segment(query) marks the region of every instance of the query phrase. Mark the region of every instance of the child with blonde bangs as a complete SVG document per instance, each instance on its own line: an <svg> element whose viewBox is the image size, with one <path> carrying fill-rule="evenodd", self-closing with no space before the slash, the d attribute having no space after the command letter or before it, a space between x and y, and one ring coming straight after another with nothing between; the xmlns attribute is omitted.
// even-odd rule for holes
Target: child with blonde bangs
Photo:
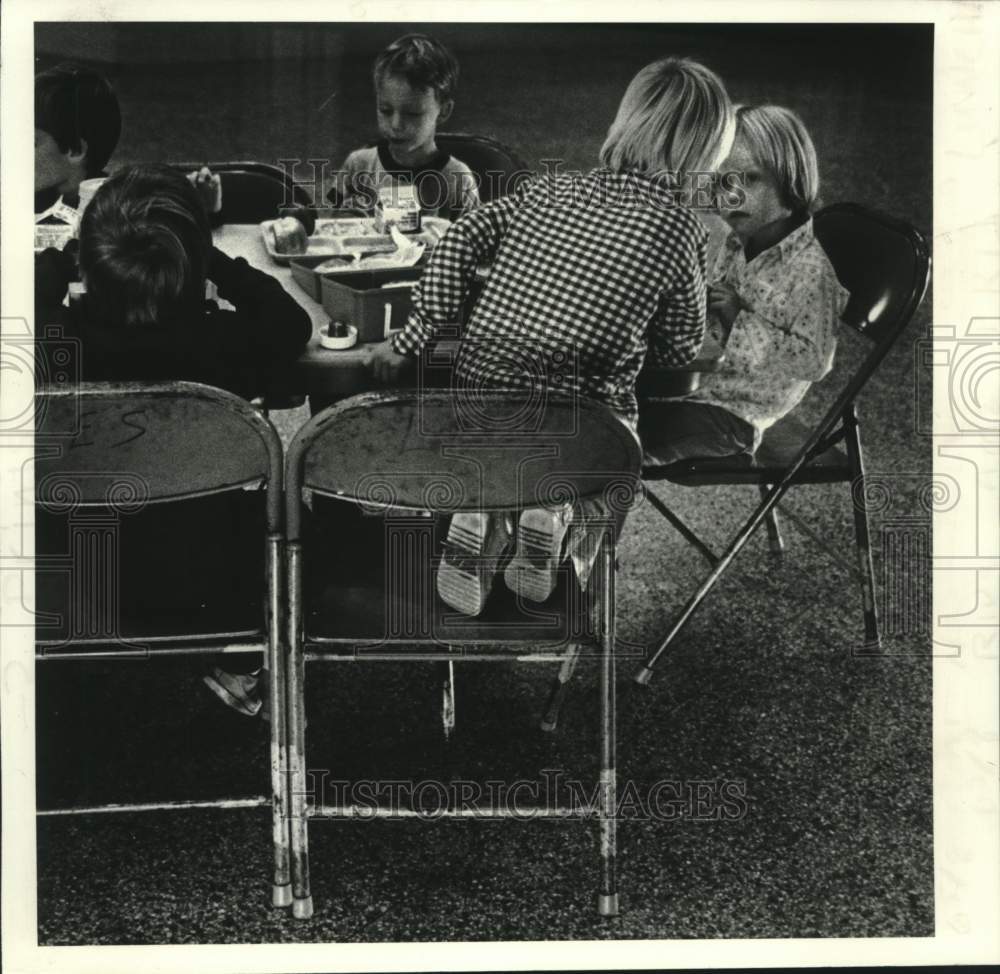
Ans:
<svg viewBox="0 0 1000 974"><path fill-rule="evenodd" d="M372 363L377 376L393 380L443 327L458 320L478 265L491 264L491 274L467 324L455 370L458 383L472 388L537 389L546 376L528 375L512 366L511 343L530 347L547 367L546 375L561 374L560 390L605 403L634 430L638 416L634 382L648 354L658 363L679 366L691 361L700 349L706 321L705 286L707 232L693 211L668 203L658 185L662 173L683 174L713 170L729 150L733 137L733 109L720 79L704 66L687 59L665 58L642 69L628 87L600 154L601 166L586 174L548 173L457 221L439 244L414 293L413 311L405 328L378 348ZM552 594L571 523L568 549L581 584L586 582L596 550L587 522L597 518L623 525L624 515L587 501L576 508L523 510L516 529L516 550L504 573L507 586L526 599L542 603ZM453 516L437 581L439 594L450 606L473 616L482 610L513 533L505 518L485 511ZM555 365L572 362L570 371Z"/></svg>
<svg viewBox="0 0 1000 974"><path fill-rule="evenodd" d="M836 338L836 325L848 297L813 231L812 213L818 200L819 177L816 153L807 129L794 111L778 106L742 107L737 111L737 137L723 168L726 183L735 190L722 196L722 215L730 232L710 261L709 330L726 348L721 370L703 376L699 388L685 399L644 408L639 428L648 462L668 464L690 457L722 456L754 452L765 430L798 404L812 383L824 377L832 367Z"/></svg>

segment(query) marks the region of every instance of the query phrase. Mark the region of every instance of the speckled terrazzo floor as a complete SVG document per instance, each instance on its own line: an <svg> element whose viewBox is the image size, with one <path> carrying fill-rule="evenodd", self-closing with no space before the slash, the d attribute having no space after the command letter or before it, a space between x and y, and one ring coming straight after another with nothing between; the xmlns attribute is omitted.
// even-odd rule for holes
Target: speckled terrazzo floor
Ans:
<svg viewBox="0 0 1000 974"><path fill-rule="evenodd" d="M675 783L683 795L734 782L740 814L727 820L622 815L619 833L622 916L608 921L596 917L597 843L595 822L314 822L309 829L316 916L307 924L269 906L269 817L261 808L38 819L38 933L42 944L926 936L933 933L930 646L925 635L895 636L881 660L860 656L861 605L854 573L850 502L847 488L812 487L785 500L787 555L780 564L769 557L763 537L755 539L689 626L647 690L632 686L630 662L621 664L619 780L642 798L659 782ZM440 672L428 663L310 666L308 767L336 778L540 781L542 768L589 782L596 771L596 678L593 666L580 668L555 736L536 730L552 666L503 664L458 666L457 734L446 746L439 727ZM264 726L225 711L204 689L195 663L44 664L38 675L40 806L260 794L268 788ZM387 38L372 27L340 62L130 66L123 45L112 68L127 115L119 159L341 155L371 129L365 64ZM930 230L930 120L917 83L919 52L901 59L913 72L887 69L884 58L794 57L758 33L754 50L709 31L683 48L702 53L723 73L737 99L787 102L803 112L817 139L829 200L850 199L877 205ZM563 156L571 167L590 163L624 82L644 62L677 46L675 35L633 32L606 64L605 79L578 83L578 55L550 41L511 60L501 46L476 60L452 26L448 38L463 59L463 96L452 127L495 133L533 161ZM883 530L895 514L919 512L915 495L930 469L929 441L915 434L913 350L930 322L929 299L860 404L871 478L887 486L896 506L874 517L876 571L881 580ZM629 521L619 579L620 644L652 646L706 568L647 504ZM654 489L718 546L755 502L753 489L684 490L663 485ZM844 344L836 373L801 409L815 416L857 353ZM345 86L333 119L312 116L332 80ZM228 108L219 115L190 95L210 87ZM287 442L305 413L274 414ZM283 106L281 113L236 111L238 101Z"/></svg>

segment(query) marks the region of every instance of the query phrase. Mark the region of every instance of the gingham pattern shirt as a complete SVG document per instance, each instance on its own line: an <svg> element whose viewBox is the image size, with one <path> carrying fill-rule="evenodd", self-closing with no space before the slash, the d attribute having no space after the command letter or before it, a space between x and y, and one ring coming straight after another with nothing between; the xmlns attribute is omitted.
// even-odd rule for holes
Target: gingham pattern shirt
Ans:
<svg viewBox="0 0 1000 974"><path fill-rule="evenodd" d="M812 383L821 379L831 370L835 352L837 323L849 297L814 234L811 217L780 241L747 262L742 243L734 232L728 235L711 259L711 281L729 283L753 310L743 310L735 317L725 347L725 358L719 371L704 375L698 389L688 398L720 406L754 426L757 446L764 430L797 406ZM708 328L721 339L720 323L712 316Z"/></svg>
<svg viewBox="0 0 1000 974"><path fill-rule="evenodd" d="M456 222L438 245L413 295L413 310L405 328L392 340L396 352L414 356L443 325L455 325L478 265L492 264L489 279L466 327L456 367L457 379L467 386L537 388L536 382L603 401L634 426L637 416L635 381L648 350L658 364L679 366L693 360L701 345L706 321L706 231L694 213L679 207L643 177L599 168L587 174L547 175L521 185L513 195L491 202Z"/></svg>

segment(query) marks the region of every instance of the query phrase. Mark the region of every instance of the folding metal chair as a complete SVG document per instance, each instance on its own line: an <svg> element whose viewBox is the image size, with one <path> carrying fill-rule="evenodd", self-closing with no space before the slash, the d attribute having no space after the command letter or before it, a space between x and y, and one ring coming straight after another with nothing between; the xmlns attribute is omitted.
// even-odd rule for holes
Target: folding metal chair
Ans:
<svg viewBox="0 0 1000 974"><path fill-rule="evenodd" d="M783 547L774 507L790 488L801 484L846 483L852 486L857 554L861 575L866 647L876 652L881 646L877 614L860 430L855 399L919 307L929 281L930 260L924 238L910 225L855 204L841 203L824 208L814 215L814 231L850 297L841 322L870 341L870 349L844 388L818 424L812 429L791 413L768 430L754 456L686 460L666 466L644 466L644 481L666 480L684 486L758 484L762 502L719 557L651 491L647 496L656 509L711 562L713 569L686 604L668 633L635 678L639 684L647 684L659 659L754 532L766 521L773 552L780 553Z"/></svg>
<svg viewBox="0 0 1000 974"><path fill-rule="evenodd" d="M248 224L276 218L280 208L300 206L309 207L314 202L304 187L294 181L288 172L270 164L248 161L231 162L171 163L173 167L186 173L197 170L206 165L221 177L223 200L221 218L223 223Z"/></svg>
<svg viewBox="0 0 1000 974"><path fill-rule="evenodd" d="M565 570L553 596L542 605L521 602L498 581L482 615L472 618L453 612L437 598L434 573L446 520L429 516L472 510L509 511L603 494L610 504L627 504L638 488L639 448L635 435L606 408L586 401L486 392L467 400L448 391L365 393L325 409L302 428L288 449L287 468L289 703L292 870L295 915L306 919L312 914L307 835L309 817L342 818L357 814L355 806L308 801L306 785L304 676L306 661L419 658L447 661L446 705L453 696L453 661L563 661L564 655L553 650L593 646L600 656L601 725L599 806L601 871L598 907L602 915L616 914L618 907L615 867L615 780L614 531L601 528L602 542L586 595ZM303 492L340 501L385 513L382 561L368 574L358 570L355 549L338 550L335 535L317 551L308 544L316 523L304 529ZM443 816L512 817L516 809L448 809ZM365 816L396 817L391 809L366 807ZM567 815L566 810L538 809L538 815ZM567 814L590 814L585 808Z"/></svg>
<svg viewBox="0 0 1000 974"><path fill-rule="evenodd" d="M530 177L531 173L525 161L513 150L496 140L483 136L465 133L441 133L436 136L437 146L466 164L476 176L480 200L487 202L513 193L521 181Z"/></svg>
<svg viewBox="0 0 1000 974"><path fill-rule="evenodd" d="M83 383L77 386L41 387L36 396L36 508L40 549L36 562L36 657L38 661L141 659L189 654L259 653L270 674L270 795L250 798L96 806L40 811L41 815L206 807L272 806L274 852L273 905L286 907L291 901L288 827L285 666L280 650L282 625L282 448L276 429L247 402L233 394L196 383L176 382L157 384ZM185 549L132 551L123 565L122 538L142 514L184 509L171 502L218 500L228 505L233 499L253 502L240 505L240 513L256 509L259 534L251 536L251 525L240 522L237 533L249 542L232 557L232 573L198 595L201 605L170 608L171 592L143 589L135 579L155 568L160 559L175 558L182 574L190 553ZM64 551L52 551L51 537L65 539ZM186 536L197 540L198 524L191 522ZM121 598L126 587L137 598ZM45 518L56 533L44 531Z"/></svg>

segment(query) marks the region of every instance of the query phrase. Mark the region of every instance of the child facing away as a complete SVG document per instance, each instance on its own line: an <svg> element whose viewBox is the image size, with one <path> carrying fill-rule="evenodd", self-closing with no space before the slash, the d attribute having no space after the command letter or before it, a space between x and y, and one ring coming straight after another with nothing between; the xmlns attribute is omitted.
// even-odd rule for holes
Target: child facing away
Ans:
<svg viewBox="0 0 1000 974"><path fill-rule="evenodd" d="M213 246L208 218L195 187L185 175L167 166L149 165L126 168L105 181L85 210L80 229L79 266L85 292L67 308L61 302L76 269L69 253L47 250L46 275L36 283L36 334L49 324L62 324L64 336L79 342L78 374L86 381L193 381L221 387L249 399L265 393L272 374L293 361L311 337L311 318L275 278L250 266L241 258L231 259ZM240 568L259 562L263 509L259 492L236 490L171 504L154 505L125 519L119 533L121 605L157 593L156 611L198 626L207 593L221 591L259 605L260 581ZM216 667L205 679L212 690L233 708L251 716L260 710L256 673L229 673ZM59 553L65 542L65 526L38 517L38 552ZM36 360L39 382L57 369L46 359L47 343L38 342ZM212 281L233 311L205 299L206 280ZM197 539L179 552L176 539Z"/></svg>
<svg viewBox="0 0 1000 974"><path fill-rule="evenodd" d="M605 403L634 430L637 419L635 381L647 353L663 365L684 365L697 355L705 331L706 230L697 216L663 191L661 175L713 171L733 143L733 109L722 83L712 71L689 59L665 58L642 69L629 85L601 151L601 167L586 174L546 174L459 220L442 239L414 292L413 311L405 328L374 351L373 368L384 379L393 379L444 324L460 320L459 312L479 264L492 264L491 274L467 324L455 369L457 382L472 388L531 388L532 378L518 369L520 357L508 354L512 341L537 349L547 362L573 362L563 390ZM508 587L529 600L543 602L554 590L564 540L574 517L580 524L568 543L580 584L585 582L597 550L586 522L598 517L623 524L625 515L586 501L575 509L524 510L517 526L517 550L504 575ZM443 600L463 613L476 614L484 607L497 565L510 540L505 518L486 511L453 516L436 585Z"/></svg>
<svg viewBox="0 0 1000 974"><path fill-rule="evenodd" d="M376 59L373 71L379 138L377 145L352 151L335 177L335 184L327 197L333 205L372 212L380 190L412 185L423 213L452 220L480 205L475 177L467 165L436 146L437 125L447 120L453 109L459 71L457 60L441 43L425 35L409 34L394 41Z"/></svg>
<svg viewBox="0 0 1000 974"><path fill-rule="evenodd" d="M80 202L80 185L83 181L107 177L106 168L118 144L122 128L122 117L118 98L108 79L96 71L71 63L64 63L38 74L34 82L35 133L34 138L35 223L75 223ZM188 175L209 214L219 214L222 206L221 181L217 175L204 167Z"/></svg>
<svg viewBox="0 0 1000 974"><path fill-rule="evenodd" d="M754 452L765 430L796 406L810 386L830 372L835 351L837 322L848 298L813 231L812 218L820 185L814 145L801 119L786 107L768 106L738 108L736 138L722 171L742 174L741 189L722 201L722 215L730 231L711 262L709 291L710 329L726 350L720 371L703 375L698 389L681 400L644 406L639 426L647 462L668 464L690 457L722 456Z"/></svg>

